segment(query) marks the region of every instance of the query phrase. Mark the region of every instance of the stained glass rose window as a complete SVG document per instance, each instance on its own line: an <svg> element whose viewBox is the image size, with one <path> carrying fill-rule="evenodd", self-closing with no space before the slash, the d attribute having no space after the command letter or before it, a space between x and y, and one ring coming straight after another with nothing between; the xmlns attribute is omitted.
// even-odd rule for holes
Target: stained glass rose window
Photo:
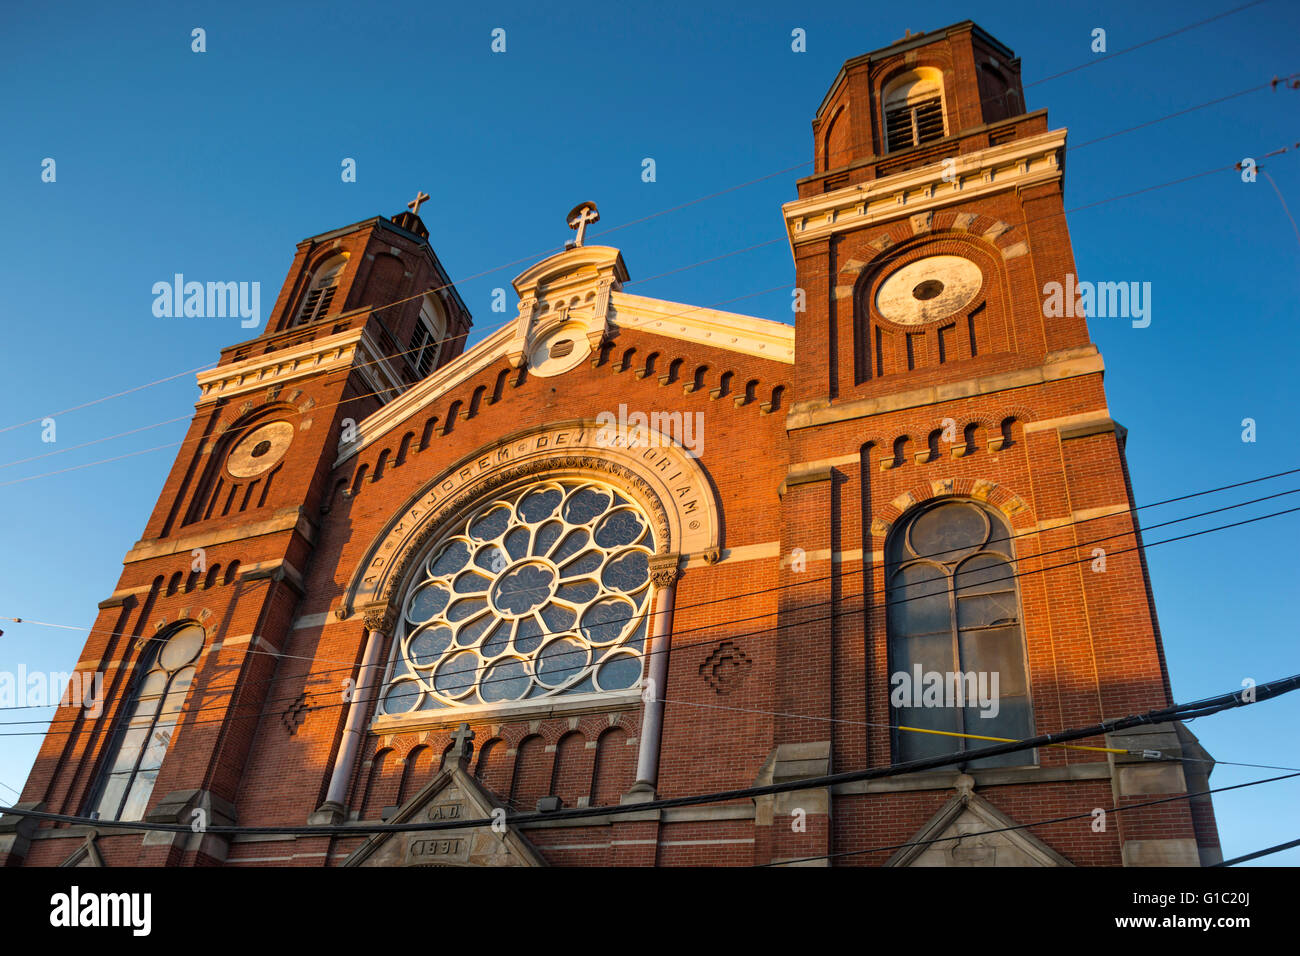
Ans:
<svg viewBox="0 0 1300 956"><path fill-rule="evenodd" d="M381 714L390 715L467 706L528 701L565 695L591 695L634 688L641 679L649 594L649 559L655 547L649 522L640 507L610 486L583 480L556 480L533 485L485 502L437 543L422 562L404 597L387 683L381 699Z"/></svg>

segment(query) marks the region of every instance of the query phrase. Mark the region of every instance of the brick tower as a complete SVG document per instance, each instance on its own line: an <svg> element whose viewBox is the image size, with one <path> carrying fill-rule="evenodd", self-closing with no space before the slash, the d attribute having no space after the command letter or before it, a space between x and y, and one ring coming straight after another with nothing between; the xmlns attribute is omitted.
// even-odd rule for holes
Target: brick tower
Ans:
<svg viewBox="0 0 1300 956"><path fill-rule="evenodd" d="M415 382L461 355L472 319L428 242L416 203L390 220L377 217L302 240L261 336L223 350L217 367L199 375L195 415L141 538L127 554L117 589L103 602L77 669L104 672L104 712L93 720L75 706L60 707L26 786L23 804L54 812L114 819L144 819L163 822L232 821L234 802L262 709L283 710L270 697L278 654L282 653L322 522L338 489L327 486L342 434ZM199 842L135 839L135 847L114 862L175 865L194 861ZM141 681L166 680L160 715L119 713ZM184 730L183 759L163 760L177 720L168 707L179 706L192 682L187 711L202 713ZM29 823L0 835L0 850L25 850ZM185 621L196 622L208 633L192 647L174 633ZM113 753L134 753L134 764L119 756L121 774L106 773L102 766ZM141 750L131 736L147 733L161 744Z"/></svg>
<svg viewBox="0 0 1300 956"><path fill-rule="evenodd" d="M784 500L783 581L789 586L780 670L790 676L776 710L823 717L833 734L804 719L779 719L775 739L797 769L813 756L821 767L846 770L969 747L958 738L887 730L899 724L1011 738L1087 724L1172 703L1150 586L1134 520L1124 454L1125 430L1110 417L1102 384L1103 364L1083 317L1044 317L1043 286L1076 271L1062 203L1066 130L1050 128L1045 110L1025 111L1019 59L970 21L912 37L845 63L813 119L815 170L783 212L807 309L796 321L795 399L788 416L790 469ZM1202 789L1210 762L1134 766L1130 757L1051 749L927 781L957 788L940 811L918 792L878 795L871 787L835 794L829 833L782 834L775 856L786 857L896 843L962 826L963 816L1022 821ZM1217 859L1218 843L1208 797L1113 816L1106 834L1060 828L1054 847L1075 863L1196 864ZM918 666L928 671L1000 670L1002 715L990 721L941 709L890 706L895 676ZM1129 735L1110 746L1205 757L1185 728L1170 725ZM1036 857L1043 848L1008 840L967 852L976 863ZM924 851L925 859L951 863L964 852L948 842ZM985 570L960 570L984 534ZM788 556L796 546L807 556L808 572L791 572ZM893 863L911 861L921 848L894 855ZM834 648L829 658L808 653L816 645ZM972 523L968 541L954 526ZM857 861L891 860L886 851Z"/></svg>

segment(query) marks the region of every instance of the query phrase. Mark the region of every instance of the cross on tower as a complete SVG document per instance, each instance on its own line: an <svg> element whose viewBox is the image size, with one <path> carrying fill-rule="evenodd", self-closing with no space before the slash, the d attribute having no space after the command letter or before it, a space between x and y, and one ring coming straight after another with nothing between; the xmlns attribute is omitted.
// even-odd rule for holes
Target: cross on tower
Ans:
<svg viewBox="0 0 1300 956"><path fill-rule="evenodd" d="M578 204L570 211L566 218L568 226L578 232L576 238L566 243L566 248L582 247L585 235L585 230L588 224L599 221L599 214L595 203L589 201Z"/></svg>
<svg viewBox="0 0 1300 956"><path fill-rule="evenodd" d="M408 208L410 208L413 213L418 216L419 212L419 207L425 202L430 200L430 196L422 191L417 191L417 195L415 199L407 203Z"/></svg>
<svg viewBox="0 0 1300 956"><path fill-rule="evenodd" d="M452 736L452 745L449 756L452 760L459 762L467 760L470 755L469 743L473 740L475 735L467 723L462 722L458 729Z"/></svg>

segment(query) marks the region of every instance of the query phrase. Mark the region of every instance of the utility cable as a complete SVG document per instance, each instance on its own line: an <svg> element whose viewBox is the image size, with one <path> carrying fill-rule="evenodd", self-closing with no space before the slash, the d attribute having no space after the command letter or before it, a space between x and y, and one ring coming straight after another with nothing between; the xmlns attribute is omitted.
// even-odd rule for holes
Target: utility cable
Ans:
<svg viewBox="0 0 1300 956"><path fill-rule="evenodd" d="M1023 740L879 767L808 777L777 783L610 806L566 808L553 811L506 815L500 822L509 825L621 815L731 801L892 777L1046 746L1056 743L1097 737L1127 729L1178 720L1187 715L1206 716L1282 696L1300 688L1300 673L1256 686L1249 701L1242 690L1120 718L1114 718L1084 727L1031 737ZM391 824L243 827L232 825L211 825L204 831L216 834L281 834L346 836L378 833L465 829L491 826L498 821L492 818ZM85 817L0 807L0 811L47 821L103 827L166 832L192 832L191 825L99 820Z"/></svg>
<svg viewBox="0 0 1300 956"><path fill-rule="evenodd" d="M736 639L780 631L793 626L803 627L810 623L832 621L836 618L851 615L866 610L862 607L850 607L836 610L830 614L819 618L806 619L795 622L778 624L772 627L759 629L747 632L727 634L728 639ZM1237 526L1284 515L1300 511L1300 507L1274 513L1199 531L1144 545L1148 548L1175 541ZM990 578L982 583L1020 578L1053 570L1057 570L1094 560L1090 554L1076 560L1041 568L1016 572L1001 578ZM679 650L712 644L715 638L711 637L703 641L682 643L669 642L664 648L654 648L643 654L643 658L648 658L656 653L667 653L675 649ZM800 607L785 609L787 613L834 605L836 601L832 600L815 602ZM271 652L262 652L250 647L248 653L264 653L270 656L318 661L322 659L308 657L304 655L282 655ZM915 596L888 601L884 606L887 608L894 605L927 598L933 595L922 594ZM675 629L672 636L700 631L711 632L717 629L718 624L691 629ZM391 688L385 683L379 689L378 696L364 700L363 703L371 703L382 699ZM68 718L52 718L48 723L65 722L78 723L83 721L83 717L75 716ZM43 735L44 732L33 731L31 732L22 732L0 733L0 736L26 736ZM299 693L286 698L262 702L263 709L268 704L296 700L302 695ZM745 621L771 617L782 612L776 611L737 620ZM1136 545L1130 548L1114 551L1112 556L1141 550L1142 546ZM16 721L12 722L0 722L0 725L30 724L45 723L45 721ZM82 630L65 625L52 625L42 622L24 620L23 622L55 627ZM191 725L205 723L216 723L224 721L220 718L212 721L199 720L187 722ZM301 676L318 678L331 671L313 673L309 672ZM331 705L321 705L311 708L322 710L342 705L341 703ZM493 682L497 680L510 680L514 678L490 678L485 681L479 681L480 684ZM354 669L354 665L349 664L345 667L336 670L346 670L349 674ZM1092 542L1086 542L1081 545L1061 550L1076 550ZM233 688L207 688L209 693L219 690L229 690ZM490 663L475 668L473 673L492 665ZM221 710L225 705L214 705L213 709ZM260 713L245 715L251 718L261 715ZM31 709L27 707L22 708L1 708L4 709ZM555 634L568 633L567 629ZM268 678L267 681L273 681L278 678ZM738 621L727 622L732 625ZM42 705L30 705L30 707L37 707ZM59 731L50 730L49 733L54 733ZM339 660L339 664L348 664ZM66 733L74 733L77 731L73 730ZM191 715L197 711L190 711Z"/></svg>

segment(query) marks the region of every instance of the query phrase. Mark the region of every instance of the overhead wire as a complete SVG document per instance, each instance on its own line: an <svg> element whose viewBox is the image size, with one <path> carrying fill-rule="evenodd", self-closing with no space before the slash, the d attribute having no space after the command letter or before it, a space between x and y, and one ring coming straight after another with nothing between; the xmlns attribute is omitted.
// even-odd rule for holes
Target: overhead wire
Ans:
<svg viewBox="0 0 1300 956"><path fill-rule="evenodd" d="M806 627L809 624L833 620L865 610L865 608L850 608L837 610L821 618L802 619L792 623L778 624L768 628L741 633L727 633L729 639L758 636L760 634L779 632L790 627ZM1267 515L1260 516L1151 543L1144 547L1152 547L1220 530L1265 520L1300 511L1300 507ZM715 638L711 638L698 642L670 643L661 649L653 648L642 656L648 658L657 652L667 653L671 651L712 644ZM1030 571L1017 572L1006 578L1015 578L1042 573L1092 561L1094 559L1089 555L1075 561L1066 562L1046 568L1034 569ZM325 710L346 705L352 699L368 704L379 702L391 688L387 686L381 686L376 696L363 699L354 698L335 704L322 704L311 708L312 710ZM248 719L259 719L265 716L265 707L267 703L285 702L298 700L304 691L279 700L263 701L257 711L244 715ZM80 728L58 731L52 729L46 731L4 732L0 736L43 736L51 733L76 734ZM205 723L222 723L236 718L228 717L217 718L213 720L192 720L185 723L191 726ZM85 719L81 716L60 719L56 718L50 721L51 725L57 720L83 724ZM836 603L833 601L816 602L801 608L791 610L804 610ZM1112 552L1112 555L1141 550L1142 546L1137 546L1121 551ZM674 629L674 638L679 633L691 633L693 630L705 630L706 628L678 630ZM11 724L44 723L44 721L17 721ZM233 688L209 688L210 692L226 691ZM917 598L903 598L899 603L905 603ZM312 677L315 676L309 672L302 675L295 676ZM772 614L760 615L758 617L770 617ZM497 680L479 681L480 684ZM248 653L256 653L251 648ZM213 709L222 709L220 705ZM1002 578L989 580L1003 580ZM566 632L557 633L568 633Z"/></svg>
<svg viewBox="0 0 1300 956"><path fill-rule="evenodd" d="M1013 224L1010 231L1019 229L1038 219L1055 219L1067 214L1180 184L1220 172L1237 168L1236 164L1230 164L1166 182L1146 187L1065 210L1060 213L1053 213ZM179 441L113 457L85 463L58 470L0 482L0 488L110 463L168 448L183 446L188 442L202 440L200 434ZM720 305L792 288L787 282L755 293L740 296L703 306L689 306L670 317L678 317ZM322 410L343 405L369 397L388 393L392 389L382 389L352 396L337 402L323 404L313 408ZM784 236L776 239L713 257L707 261L713 261L766 245L787 241ZM340 370L345 378L357 368L386 362L405 353L394 353L369 363L363 363ZM884 265L905 253L899 251L884 253L872 261L877 265ZM367 311L378 311L423 296L426 291L415 296L377 307L367 307ZM654 278L695 268L699 263L693 263L650 278ZM803 278L827 277L828 273L817 275L808 275ZM1284 147L1274 153L1286 152L1290 147ZM1013 390L1021 386L1008 386L1005 390ZM331 317L336 320L344 316ZM321 380L329 382L327 376Z"/></svg>
<svg viewBox="0 0 1300 956"><path fill-rule="evenodd" d="M811 160L764 175L760 177L731 186L664 209L593 234L593 238L615 232L726 194L787 173L811 164ZM210 370L218 366L218 363L206 363L194 368L82 403L42 416L0 428L0 433L10 431L28 425L41 422L47 417L53 418L123 396L197 372ZM1077 149L1162 122L1257 91L1270 87L1274 84L1262 84L1185 108L1145 122L1141 124L1098 137L1066 148L1067 152L1073 149ZM718 261L729 256L784 241L785 237L779 238L703 260L702 261L642 279L629 281L626 286L656 278L660 278L693 268L697 265ZM380 306L370 306L355 310L346 314L354 315L363 309L368 314L379 312L415 300L431 293L455 288L455 283L449 281L442 285L436 285L417 293ZM538 260L534 257L522 257L470 275L459 281L468 282L512 266ZM741 297L746 298L764 294L779 289L789 288L787 283L753 295ZM469 337L468 331L459 335L449 335L443 341L455 341L463 337ZM543 257L555 254L558 250L553 247L540 255ZM1180 179L1154 188L1161 188L1165 185L1174 185L1188 180ZM1125 198L1138 193L1130 193L1116 198ZM1211 172L1223 171L1216 169L1200 175L1207 175ZM981 101L981 103L999 98L994 97ZM1068 212L1091 207L1084 206ZM379 361L387 361L393 355ZM134 432L125 432L116 437ZM506 320L506 324L514 320ZM724 301L738 301L738 299ZM1267 0L1258 0L1259 3Z"/></svg>
<svg viewBox="0 0 1300 956"><path fill-rule="evenodd" d="M1034 528L997 538L989 543L1000 545L1033 535L1058 531L1096 521L1123 516L1133 516L1138 511L1262 482L1297 472L1298 468L1181 495L1101 515L1093 515L1058 524L1046 529ZM1300 492L1298 488L1262 496L1149 525L1144 529L1139 527L1026 555L1021 555L1018 561L1040 560L1048 555L1077 550L1108 540L1138 535L1143 532L1227 511ZM814 577L675 606L676 612L684 611L834 580L839 581L866 573L865 564L863 568ZM111 637L130 636L130 632L119 632L41 621L19 617L5 617L0 619L60 629L102 634ZM282 654L252 649L248 652L266 654L282 659L302 659L317 663L337 663L350 672L356 664L351 661L333 661L315 656ZM914 560L922 561L940 558L967 550L962 547L919 554ZM828 605L834 601L819 601L783 610L790 611L805 610ZM538 636L545 637L569 633L573 627L557 630L542 629ZM865 598L881 597L890 590L887 584L884 590L874 588L864 593ZM896 599L885 605L902 604L930 596L922 593L914 597ZM776 612L766 612L749 618L731 620L729 624L769 617ZM610 619L607 623L627 623L643 615L635 614L626 618ZM167 641L167 636L150 638L138 638L143 644ZM678 628L673 634L692 633L706 628ZM1052 570L1073 564L1067 564L1039 570ZM1077 563L1094 559L1092 554ZM849 614L863 609L850 609ZM1019 577L1019 572L1009 577Z"/></svg>
<svg viewBox="0 0 1300 956"><path fill-rule="evenodd" d="M1122 804L1105 808L1094 808L1084 812L1021 824L975 831L965 831L952 835L810 856L759 864L758 867L775 867L795 865L916 847L925 847L944 842L1017 831L1086 819L1093 819L1097 809L1102 809L1108 815L1177 802L1296 778L1300 776L1300 771L1290 774L1170 796L1131 804ZM1249 858L1243 857L1231 862Z"/></svg>
<svg viewBox="0 0 1300 956"><path fill-rule="evenodd" d="M1041 734L1017 741L864 769L804 777L775 783L608 806L568 808L504 816L505 825L620 815L718 803L885 778L1033 749L1055 743L1097 737L1131 728L1168 722L1188 715L1205 716L1269 700L1300 689L1300 673L1257 685L1249 698L1240 690L1183 704L1178 704L1050 734ZM206 827L208 833L332 835L337 836L430 830L454 830L491 826L499 821L492 818L389 824L352 824L289 826L247 826L223 825ZM0 812L55 822L165 832L192 832L191 825L103 820L0 806Z"/></svg>

